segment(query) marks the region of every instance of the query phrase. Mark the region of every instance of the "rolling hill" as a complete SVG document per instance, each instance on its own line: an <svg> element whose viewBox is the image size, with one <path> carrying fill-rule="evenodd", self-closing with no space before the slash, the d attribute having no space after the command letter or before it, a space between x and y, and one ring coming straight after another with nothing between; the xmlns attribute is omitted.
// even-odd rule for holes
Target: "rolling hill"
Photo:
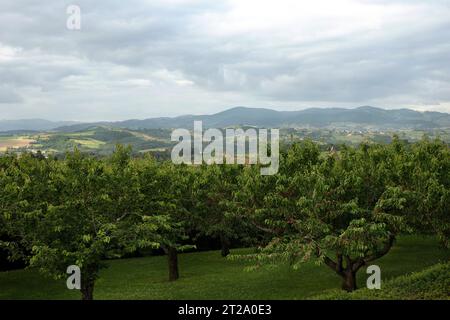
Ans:
<svg viewBox="0 0 450 320"><path fill-rule="evenodd" d="M435 112L420 112L407 109L387 110L371 107L360 107L355 109L333 108L322 109L314 108L297 111L277 111L269 109L257 108L237 107L211 115L188 115L171 118L165 117L140 120L130 120L115 122L102 122L97 124L123 128L134 129L179 128L191 128L195 120L202 120L204 127L213 127L220 128L232 126L241 126L248 125L262 127L314 127L318 128L331 127L369 127L385 129L425 129L450 128L450 114ZM67 131L75 131L84 129L93 124L80 124L58 128L58 130Z"/></svg>
<svg viewBox="0 0 450 320"><path fill-rule="evenodd" d="M233 108L211 115L187 115L170 118L168 117L152 118L141 120L136 119L114 122L78 123L70 122L55 122L39 119L17 120L0 120L0 131L23 130L74 132L88 129L94 126L104 126L131 129L146 129L191 128L195 120L202 120L204 127L213 127L222 128L232 126L249 126L286 128L292 127L335 128L354 127L384 129L419 129L424 130L429 129L450 128L450 114L435 112L420 112L408 109L388 110L366 106L353 109L337 108L313 108L297 111L276 111L271 109L238 107Z"/></svg>
<svg viewBox="0 0 450 320"><path fill-rule="evenodd" d="M74 121L52 121L41 119L22 119L20 120L0 120L0 132L11 131L46 131L55 129L62 126L69 126L78 123Z"/></svg>

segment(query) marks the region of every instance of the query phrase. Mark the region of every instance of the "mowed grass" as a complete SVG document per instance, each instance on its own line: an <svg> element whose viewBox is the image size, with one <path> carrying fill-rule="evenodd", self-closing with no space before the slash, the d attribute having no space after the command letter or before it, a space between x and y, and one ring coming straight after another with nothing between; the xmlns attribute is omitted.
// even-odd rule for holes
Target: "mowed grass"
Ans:
<svg viewBox="0 0 450 320"><path fill-rule="evenodd" d="M138 258L109 261L110 267L103 270L96 284L94 299L304 299L313 297L327 290L340 287L340 278L325 266L318 266L312 263L307 263L298 270L294 270L286 265L247 272L243 270L248 264L242 261L232 261L222 258L219 251L179 254L181 278L174 282L167 282L167 262L165 256ZM405 274L421 270L439 262L447 262L450 258L450 252L439 247L436 240L431 237L403 236L396 244L389 254L373 263L381 267L383 281ZM19 270L0 273L0 299L79 299L79 292L66 289L64 280L55 281L44 277L34 270ZM362 268L358 275L358 282L360 287L364 286L367 277L365 273L366 269ZM232 254L249 253L251 249L232 249Z"/></svg>

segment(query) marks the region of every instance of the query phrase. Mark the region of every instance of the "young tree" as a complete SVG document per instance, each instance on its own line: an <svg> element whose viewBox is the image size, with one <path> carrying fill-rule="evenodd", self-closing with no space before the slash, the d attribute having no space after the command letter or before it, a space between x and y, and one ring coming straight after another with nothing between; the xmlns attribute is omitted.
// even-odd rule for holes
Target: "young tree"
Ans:
<svg viewBox="0 0 450 320"><path fill-rule="evenodd" d="M190 168L183 166L176 166L168 162L159 164L153 159L148 157L140 164L140 191L143 197L142 204L143 208L143 212L150 212L157 216L164 217L165 224L160 230L158 239L160 246L166 254L168 258L169 281L176 281L179 277L178 256L178 252L195 247L187 242L187 231L192 220L190 207L192 204L192 198L190 189L192 185L191 181L192 177Z"/></svg>
<svg viewBox="0 0 450 320"><path fill-rule="evenodd" d="M195 183L196 213L196 227L200 230L199 234L219 239L221 246L221 256L226 257L230 252L230 241L233 239L244 238L249 230L244 223L244 221L234 210L234 195L238 188L238 177L243 167L236 165L205 165L198 168Z"/></svg>
<svg viewBox="0 0 450 320"><path fill-rule="evenodd" d="M146 246L158 247L157 237L158 229L165 222L154 217L148 218L142 215L136 203L139 199L133 199L138 188L136 184L138 180L129 164L129 152L119 147L109 163L85 156L76 151L72 154L68 154L65 160L56 163L50 179L47 183L53 187L54 199L41 214L34 229L32 254L30 265L39 268L41 272L57 278L65 277L67 266L76 265L81 269L81 291L82 299L87 300L93 299L95 281L98 277L100 269L106 267L105 258L118 257L127 251L131 251L137 247Z"/></svg>
<svg viewBox="0 0 450 320"><path fill-rule="evenodd" d="M359 149L343 148L339 155L321 155L317 146L310 142L292 147L283 158L279 174L271 177L261 177L253 167L247 170L241 181L241 192L238 196L238 200L256 226L272 234L270 242L261 248L258 253L249 255L243 258L256 260L257 265L264 263L277 263L281 260L289 261L297 268L300 263L310 260L324 263L343 279L342 288L349 291L356 289L356 273L364 265L386 254L392 246L398 233L406 228L405 221L399 213L403 207L405 200L398 188L388 187L385 180L386 174L389 169L387 158L389 154L384 147L362 145Z"/></svg>
<svg viewBox="0 0 450 320"><path fill-rule="evenodd" d="M392 145L396 151L397 157L392 170L395 175L394 181L401 189L407 202L403 210L404 215L417 232L428 234L436 234L443 245L448 248L450 247L450 214L450 148L446 144L439 140L431 141L425 139L410 146L400 143L397 139Z"/></svg>
<svg viewBox="0 0 450 320"><path fill-rule="evenodd" d="M47 206L53 199L53 186L48 183L54 163L52 159L37 158L30 154L24 154L19 157L14 155L7 155L0 158L0 240L0 246L6 249L10 260L14 261L19 260L23 261L27 264L33 243L33 233L40 216L46 213Z"/></svg>
<svg viewBox="0 0 450 320"><path fill-rule="evenodd" d="M56 167L50 182L55 186L59 199L48 205L47 212L41 217L34 236L33 255L31 259L31 266L38 267L40 271L56 278L64 278L66 270L69 265L77 265L81 270L81 289L82 299L87 300L93 299L94 285L100 268L104 267L102 260L106 257L111 244L111 239L115 230L115 225L112 220L107 217L105 208L110 206L107 191L107 179L104 166L100 161L82 156L79 152L75 151L75 153L67 155L65 162L60 162Z"/></svg>

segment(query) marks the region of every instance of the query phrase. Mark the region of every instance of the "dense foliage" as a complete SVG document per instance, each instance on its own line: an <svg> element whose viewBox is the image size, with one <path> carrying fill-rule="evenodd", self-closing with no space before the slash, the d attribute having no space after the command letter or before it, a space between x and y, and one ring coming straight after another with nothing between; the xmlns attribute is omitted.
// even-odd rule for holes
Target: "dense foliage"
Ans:
<svg viewBox="0 0 450 320"><path fill-rule="evenodd" d="M448 178L450 158L449 147L438 141L424 141L412 146L405 145L397 139L390 145L362 145L357 148L343 147L339 153L321 154L316 144L308 143L294 146L284 156L279 174L271 177L260 176L253 168L248 168L241 177L241 189L239 197L243 213L251 217L257 227L272 234L268 243L260 247L260 252L244 257L255 262L255 266L270 263L277 263L281 260L289 261L297 268L300 263L310 260L325 264L343 278L342 288L349 291L356 289L356 273L362 267L388 253L400 233L414 231L438 233L444 245L448 245L449 215L448 199L450 187Z"/></svg>
<svg viewBox="0 0 450 320"><path fill-rule="evenodd" d="M254 267L288 261L295 267L308 260L326 264L343 279L343 288L349 291L356 289L356 273L363 266L388 253L400 233L409 232L437 234L444 246L449 246L450 223L450 152L448 146L440 141L423 141L410 145L395 139L390 145L364 144L356 148L342 146L338 152L322 152L317 144L309 142L294 145L281 155L279 174L271 176L261 176L257 166L227 165L176 166L169 162L159 162L150 157L132 158L130 149L118 146L113 156L99 159L78 152L68 153L64 159L37 157L30 154L0 156L0 246L8 250L11 259L24 259L29 265L56 278L65 276L68 265L79 265L82 275L82 298L92 300L95 281L108 258L116 258L142 249L161 248L168 256L169 280L176 280L179 276L177 252L193 248L198 236L220 239L223 256L227 256L232 239L257 246L256 253L230 257L253 261Z"/></svg>

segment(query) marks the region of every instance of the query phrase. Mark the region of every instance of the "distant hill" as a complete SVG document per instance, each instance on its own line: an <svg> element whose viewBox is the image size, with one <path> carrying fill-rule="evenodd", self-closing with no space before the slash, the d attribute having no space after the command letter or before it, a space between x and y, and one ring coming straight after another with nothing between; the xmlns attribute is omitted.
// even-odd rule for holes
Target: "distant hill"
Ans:
<svg viewBox="0 0 450 320"><path fill-rule="evenodd" d="M141 120L129 120L117 122L102 122L95 125L106 125L131 129L181 128L192 128L194 120L202 120L204 127L215 127L220 128L241 125L248 125L262 127L314 127L318 128L329 127L370 127L382 129L425 129L450 128L450 114L435 112L421 112L405 109L388 110L366 106L354 109L334 108L313 108L297 111L277 111L269 109L257 108L236 107L222 112L210 115L188 115L171 118L166 117ZM82 124L59 129L61 130L83 130L93 124Z"/></svg>
<svg viewBox="0 0 450 320"><path fill-rule="evenodd" d="M134 119L114 122L78 123L77 124L52 122L44 120L30 120L0 121L0 131L11 130L54 130L68 132L85 130L93 126L107 126L131 129L186 128L192 128L194 120L202 120L204 127L215 127L220 128L232 126L241 126L246 125L262 127L312 127L316 128L335 127L390 129L427 129L450 128L450 114L435 112L421 112L405 109L388 110L367 106L354 109L336 108L313 108L297 111L276 111L271 109L238 107L232 108L225 111L210 115L186 115L171 118L167 117L153 118L141 120Z"/></svg>
<svg viewBox="0 0 450 320"><path fill-rule="evenodd" d="M25 119L21 120L0 120L0 131L4 132L5 131L46 131L55 129L62 126L67 126L76 124L78 122L72 121L57 121L55 122L47 120L41 119Z"/></svg>

